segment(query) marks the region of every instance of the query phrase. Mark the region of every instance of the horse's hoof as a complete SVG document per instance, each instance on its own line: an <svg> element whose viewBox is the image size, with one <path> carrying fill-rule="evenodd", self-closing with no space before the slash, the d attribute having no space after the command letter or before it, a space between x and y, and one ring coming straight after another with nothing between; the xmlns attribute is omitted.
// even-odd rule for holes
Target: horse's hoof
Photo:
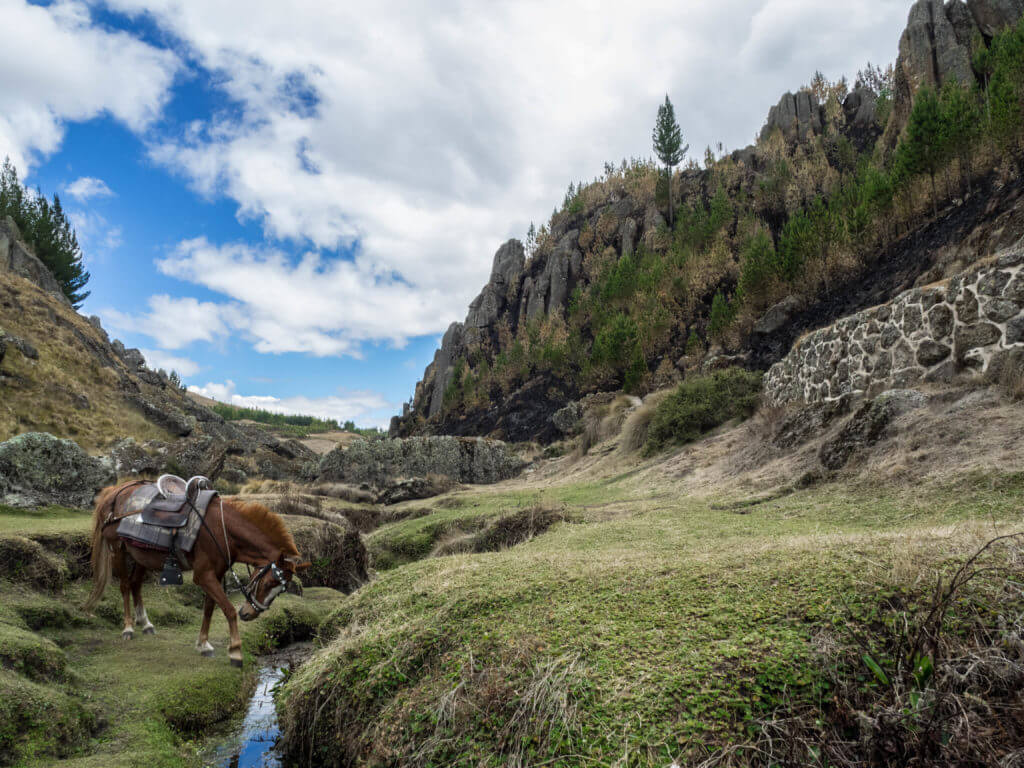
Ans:
<svg viewBox="0 0 1024 768"><path fill-rule="evenodd" d="M241 668L243 665L243 663L241 659L237 659L232 658L230 661L231 665L235 667Z"/></svg>
<svg viewBox="0 0 1024 768"><path fill-rule="evenodd" d="M215 656L215 651L211 649L212 650L207 650L201 651L201 656L205 658L211 658Z"/></svg>
<svg viewBox="0 0 1024 768"><path fill-rule="evenodd" d="M144 629L143 632L144 635L155 635L156 633L155 628L151 626Z"/></svg>
<svg viewBox="0 0 1024 768"><path fill-rule="evenodd" d="M122 631L122 640L132 640L134 635L133 631L129 630Z"/></svg>

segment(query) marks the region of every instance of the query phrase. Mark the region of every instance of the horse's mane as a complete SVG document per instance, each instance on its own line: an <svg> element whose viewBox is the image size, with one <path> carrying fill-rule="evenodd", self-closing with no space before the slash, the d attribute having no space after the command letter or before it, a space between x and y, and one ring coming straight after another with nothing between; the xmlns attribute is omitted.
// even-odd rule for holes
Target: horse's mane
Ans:
<svg viewBox="0 0 1024 768"><path fill-rule="evenodd" d="M290 533L281 517L262 504L254 502L242 502L235 498L230 500L231 507L237 511L240 515L267 535L275 545L281 549L284 554L294 556L299 556L299 552Z"/></svg>

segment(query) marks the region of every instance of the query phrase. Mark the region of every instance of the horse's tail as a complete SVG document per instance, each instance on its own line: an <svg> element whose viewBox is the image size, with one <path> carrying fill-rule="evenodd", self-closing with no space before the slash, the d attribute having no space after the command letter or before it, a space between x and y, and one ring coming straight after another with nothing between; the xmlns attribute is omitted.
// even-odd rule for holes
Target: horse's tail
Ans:
<svg viewBox="0 0 1024 768"><path fill-rule="evenodd" d="M92 591L82 609L90 613L102 597L111 579L113 553L105 544L103 537L104 526L108 513L108 508L119 490L117 486L112 486L102 490L97 497L93 513L93 527L91 560L94 584Z"/></svg>

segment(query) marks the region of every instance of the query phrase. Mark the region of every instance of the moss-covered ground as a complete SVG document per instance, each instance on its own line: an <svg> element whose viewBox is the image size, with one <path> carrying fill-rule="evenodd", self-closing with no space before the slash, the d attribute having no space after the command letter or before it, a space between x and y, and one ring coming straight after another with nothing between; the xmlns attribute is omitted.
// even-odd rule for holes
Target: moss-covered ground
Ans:
<svg viewBox="0 0 1024 768"><path fill-rule="evenodd" d="M227 625L219 610L214 615L210 640L218 650L214 658L201 658L194 646L201 617L202 593L192 585L167 590L148 583L142 593L157 634L149 637L137 631L134 641L121 640L121 598L115 582L91 617L80 610L92 582L65 577L63 583L45 582L45 588L8 570L0 573L0 749L0 765L37 766L199 766L203 747L243 711L253 677L254 656L295 640L311 639L322 618L340 603L341 594L328 589L307 589L302 599L284 594L260 620L242 624L246 664L241 670L229 666L227 655ZM85 512L59 509L21 511L0 508L0 544L44 535L51 546L57 533L70 538L87 532L90 518Z"/></svg>
<svg viewBox="0 0 1024 768"><path fill-rule="evenodd" d="M378 579L350 597L329 621L338 637L298 671L285 688L284 724L291 747L314 764L417 765L661 766L697 763L711 751L748 740L760 719L781 708L828 707L838 664L848 664L853 630L882 627L893 598L910 608L929 594L939 573L949 571L988 537L1023 528L1024 476L977 475L926 487L887 486L864 482L828 484L740 507L735 499L686 497L631 472L602 482L526 491L460 493L432 514L383 527L368 537L380 571ZM436 543L447 531L473 529L481 519L529 504L562 507L572 519L525 543L498 553L430 557ZM1023 607L979 584L962 609L976 616L995 600L1004 613ZM839 675L863 687L877 684L869 667L854 664Z"/></svg>

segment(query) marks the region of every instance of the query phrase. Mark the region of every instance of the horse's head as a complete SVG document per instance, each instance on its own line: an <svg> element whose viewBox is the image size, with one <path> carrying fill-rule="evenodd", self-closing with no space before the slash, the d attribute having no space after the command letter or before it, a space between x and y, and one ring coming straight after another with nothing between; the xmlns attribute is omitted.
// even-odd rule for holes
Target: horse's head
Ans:
<svg viewBox="0 0 1024 768"><path fill-rule="evenodd" d="M301 596L301 586L293 580L294 575L310 567L310 562L302 562L296 557L282 555L278 560L260 567L250 580L245 590L246 600L239 609L238 614L243 621L253 620L269 608L275 598L282 592L287 591Z"/></svg>

